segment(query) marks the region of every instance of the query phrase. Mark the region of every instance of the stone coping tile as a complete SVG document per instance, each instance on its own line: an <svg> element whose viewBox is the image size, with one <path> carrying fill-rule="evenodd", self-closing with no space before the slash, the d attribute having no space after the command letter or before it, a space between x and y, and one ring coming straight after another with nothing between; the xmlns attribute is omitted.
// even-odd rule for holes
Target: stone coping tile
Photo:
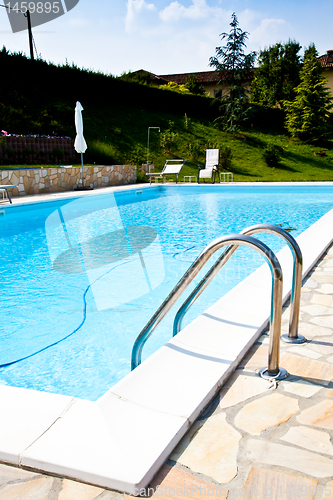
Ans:
<svg viewBox="0 0 333 500"><path fill-rule="evenodd" d="M178 441L180 436L190 427L186 419L156 412L121 399L114 397L98 403L78 399L61 418L56 421L53 426L21 454L21 466L42 470L50 473L64 476L106 488L112 488L133 494L137 488L146 486L161 466Z"/></svg>
<svg viewBox="0 0 333 500"><path fill-rule="evenodd" d="M0 398L1 402L0 423L0 428L8 430L1 433L0 448L0 459L18 466L20 462L20 455L30 444L36 440L52 426L57 419L68 409L73 402L75 398L26 389L0 385Z"/></svg>

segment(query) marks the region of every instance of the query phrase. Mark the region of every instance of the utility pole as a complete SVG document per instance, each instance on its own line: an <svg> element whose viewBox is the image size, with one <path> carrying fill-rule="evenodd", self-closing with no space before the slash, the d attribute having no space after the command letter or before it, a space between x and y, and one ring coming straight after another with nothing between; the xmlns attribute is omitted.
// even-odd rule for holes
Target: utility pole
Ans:
<svg viewBox="0 0 333 500"><path fill-rule="evenodd" d="M30 56L31 60L34 60L33 44L33 40L31 24L30 12L28 9L25 13L19 9L14 8L10 7L10 2L8 5L4 5L0 4L0 7L3 7L9 10L7 11L14 10L18 13L19 12L23 14L27 19L28 28L28 32L30 51Z"/></svg>
<svg viewBox="0 0 333 500"><path fill-rule="evenodd" d="M31 26L30 12L31 11L27 10L26 14L28 26L29 45L30 47L30 56L31 60L34 60L33 45L32 31Z"/></svg>

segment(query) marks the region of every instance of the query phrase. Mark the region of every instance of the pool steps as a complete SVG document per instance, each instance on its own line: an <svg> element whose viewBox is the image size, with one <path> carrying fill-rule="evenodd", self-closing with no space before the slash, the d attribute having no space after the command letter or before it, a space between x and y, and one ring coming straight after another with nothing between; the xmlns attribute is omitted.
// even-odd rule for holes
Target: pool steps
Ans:
<svg viewBox="0 0 333 500"><path fill-rule="evenodd" d="M0 446L0 460L7 463L43 471L134 494L138 494L138 488L148 485L175 446L237 366L245 354L266 328L269 320L270 300L270 272L266 264L258 269L199 317L95 402L7 386L0 386L1 409L0 425L3 430ZM333 209L296 238L303 255L303 276L304 278L332 242ZM284 272L283 301L287 300L291 292L293 262L289 251L286 247L276 254Z"/></svg>

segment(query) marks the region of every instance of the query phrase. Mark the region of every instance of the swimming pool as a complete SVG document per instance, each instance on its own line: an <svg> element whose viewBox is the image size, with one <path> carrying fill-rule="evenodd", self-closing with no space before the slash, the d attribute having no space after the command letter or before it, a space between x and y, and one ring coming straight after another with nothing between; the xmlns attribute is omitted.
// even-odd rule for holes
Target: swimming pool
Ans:
<svg viewBox="0 0 333 500"><path fill-rule="evenodd" d="M0 352L0 364L14 363L0 370L1 383L95 400L111 386L129 372L131 348L137 335L200 251L214 238L239 231L255 223L266 222L295 228L292 234L296 236L333 207L333 190L331 186L162 186L131 190L108 195L88 195L83 198L5 208L1 217L1 310L2 326ZM199 300L186 319L187 323L214 302L263 262L250 249L240 249ZM173 314L170 313L145 346L144 359L170 339ZM276 251L283 247L283 242L268 235L261 236ZM133 237L137 243L133 252L128 251ZM83 268L76 267L79 260Z"/></svg>

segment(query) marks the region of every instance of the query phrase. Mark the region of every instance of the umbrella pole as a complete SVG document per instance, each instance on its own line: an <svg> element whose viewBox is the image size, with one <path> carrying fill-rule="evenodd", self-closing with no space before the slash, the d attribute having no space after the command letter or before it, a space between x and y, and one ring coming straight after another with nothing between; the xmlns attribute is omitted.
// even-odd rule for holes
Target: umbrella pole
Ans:
<svg viewBox="0 0 333 500"><path fill-rule="evenodd" d="M84 172L83 167L84 169L83 164L83 154L81 151L81 157L82 173L82 185L84 188Z"/></svg>

